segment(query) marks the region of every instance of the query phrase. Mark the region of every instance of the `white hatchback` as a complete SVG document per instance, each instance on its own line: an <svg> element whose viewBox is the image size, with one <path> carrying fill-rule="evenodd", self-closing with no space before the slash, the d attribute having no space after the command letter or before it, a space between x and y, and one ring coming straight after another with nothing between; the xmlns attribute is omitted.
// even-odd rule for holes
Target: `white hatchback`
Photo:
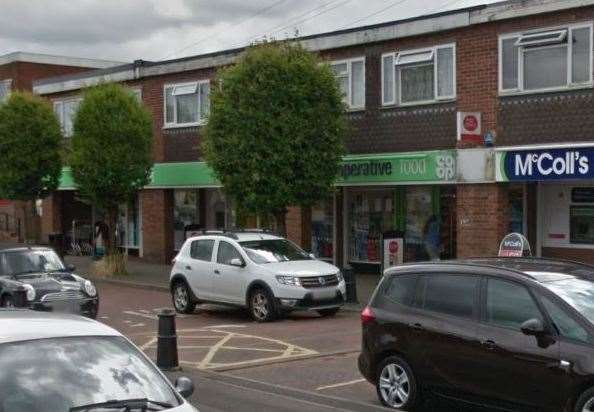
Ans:
<svg viewBox="0 0 594 412"><path fill-rule="evenodd" d="M296 310L316 311L322 316L334 316L344 304L346 296L346 285L338 268L315 258L288 240L263 231L234 231L230 232L205 232L201 235L187 239L174 261L170 281L173 304L179 313L192 313L198 303L215 303L233 305L248 308L253 319L259 322L271 321L288 312Z"/></svg>

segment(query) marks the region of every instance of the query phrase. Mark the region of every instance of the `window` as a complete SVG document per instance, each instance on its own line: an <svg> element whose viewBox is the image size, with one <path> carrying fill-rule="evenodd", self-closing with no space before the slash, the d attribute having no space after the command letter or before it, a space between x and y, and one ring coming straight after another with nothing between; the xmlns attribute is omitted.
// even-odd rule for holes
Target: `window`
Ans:
<svg viewBox="0 0 594 412"><path fill-rule="evenodd" d="M203 222L200 221L200 192L196 189L190 189L186 190L182 189L177 189L173 191L174 203L173 211L174 225L174 244L175 250L179 250L182 246L186 239L187 229L194 227L204 227Z"/></svg>
<svg viewBox="0 0 594 412"><path fill-rule="evenodd" d="M424 297L424 309L434 311L449 315L465 318L472 318L474 313L476 292L478 283L478 277L474 276L440 275L425 276Z"/></svg>
<svg viewBox="0 0 594 412"><path fill-rule="evenodd" d="M202 239L204 240L197 240L192 242L191 247L190 254L193 259L209 262L212 260L212 254L214 246L214 240Z"/></svg>
<svg viewBox="0 0 594 412"><path fill-rule="evenodd" d="M573 340L589 343L590 341L588 332L568 313L558 304L549 298L542 295L541 301L554 324L560 336Z"/></svg>
<svg viewBox="0 0 594 412"><path fill-rule="evenodd" d="M577 244L594 244L594 206L591 205L587 206L570 206L570 243Z"/></svg>
<svg viewBox="0 0 594 412"><path fill-rule="evenodd" d="M390 300L403 305L412 305L414 301L414 297L416 293L416 288L418 276L416 275L397 275L392 277L388 286L386 289L385 294L388 298Z"/></svg>
<svg viewBox="0 0 594 412"><path fill-rule="evenodd" d="M0 80L0 103L6 101L11 91L12 81L11 79L7 79L5 80Z"/></svg>
<svg viewBox="0 0 594 412"><path fill-rule="evenodd" d="M403 51L382 55L382 105L400 105L430 103L441 100L452 99L456 98L455 61L455 44L435 46L431 48L409 51Z"/></svg>
<svg viewBox="0 0 594 412"><path fill-rule="evenodd" d="M345 103L351 109L361 109L365 107L365 58L358 58L355 59L333 62L330 65L338 81L340 89L343 95L343 99Z"/></svg>
<svg viewBox="0 0 594 412"><path fill-rule="evenodd" d="M209 95L210 89L208 80L204 81L171 85L166 85L164 89L165 103L165 127L186 126L194 126L205 123L209 112Z"/></svg>
<svg viewBox="0 0 594 412"><path fill-rule="evenodd" d="M60 124L62 132L65 137L71 137L73 132L73 124L75 115L82 100L81 98L72 98L58 101L54 101L54 112L56 115Z"/></svg>
<svg viewBox="0 0 594 412"><path fill-rule="evenodd" d="M243 262L243 259L241 255L238 251L233 245L229 243L224 241L220 241L219 244L217 256L217 262L221 264L229 265L233 259L239 259Z"/></svg>
<svg viewBox="0 0 594 412"><path fill-rule="evenodd" d="M500 92L514 92L552 90L577 86L590 85L592 81L592 24L588 23L549 30L542 30L535 32L507 34L499 38L499 52Z"/></svg>
<svg viewBox="0 0 594 412"><path fill-rule="evenodd" d="M511 282L503 281L489 278L487 286L486 317L487 322L496 325L520 330L521 325L526 321L532 319L538 319L542 320L542 316L533 298L525 287Z"/></svg>

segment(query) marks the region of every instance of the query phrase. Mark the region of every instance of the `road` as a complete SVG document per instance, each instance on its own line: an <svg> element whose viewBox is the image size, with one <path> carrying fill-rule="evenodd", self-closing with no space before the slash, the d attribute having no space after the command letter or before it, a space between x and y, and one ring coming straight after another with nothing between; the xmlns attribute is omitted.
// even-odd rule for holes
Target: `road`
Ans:
<svg viewBox="0 0 594 412"><path fill-rule="evenodd" d="M312 313L291 314L288 318L272 323L260 324L252 322L244 310L208 305L199 307L193 315L177 315L178 348L182 372L170 374L171 380L180 374L192 377L196 385L195 395L189 400L202 411L307 411L385 411L378 402L374 387L362 379L357 369L356 360L360 349L361 331L358 312L341 311L335 318L322 318ZM101 305L98 320L112 326L128 337L152 358L156 358L157 313L163 308L171 308L170 295L162 291L135 288L107 283L98 283ZM445 410L431 407L427 410Z"/></svg>

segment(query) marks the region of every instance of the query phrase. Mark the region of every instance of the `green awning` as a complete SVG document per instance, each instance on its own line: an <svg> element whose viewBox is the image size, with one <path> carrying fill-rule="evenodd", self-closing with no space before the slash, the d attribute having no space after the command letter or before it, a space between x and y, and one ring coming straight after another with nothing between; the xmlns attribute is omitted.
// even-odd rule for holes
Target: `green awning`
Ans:
<svg viewBox="0 0 594 412"><path fill-rule="evenodd" d="M147 189L166 188L191 188L220 187L221 185L215 177L212 171L205 162L178 162L176 163L158 163L153 166L150 183L146 187ZM70 167L63 167L61 176L59 190L75 190L76 186L72 174Z"/></svg>

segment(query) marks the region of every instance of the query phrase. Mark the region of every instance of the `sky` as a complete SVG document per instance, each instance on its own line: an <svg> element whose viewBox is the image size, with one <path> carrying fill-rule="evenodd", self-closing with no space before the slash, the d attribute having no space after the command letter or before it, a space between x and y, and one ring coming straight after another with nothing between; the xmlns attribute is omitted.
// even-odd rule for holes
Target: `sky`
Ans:
<svg viewBox="0 0 594 412"><path fill-rule="evenodd" d="M2 11L0 15L0 55L15 51L43 53L129 62L137 59L156 60L176 58L244 46L263 38L282 38L319 33L445 11L480 4L492 3L496 0L25 0L2 0Z"/></svg>

